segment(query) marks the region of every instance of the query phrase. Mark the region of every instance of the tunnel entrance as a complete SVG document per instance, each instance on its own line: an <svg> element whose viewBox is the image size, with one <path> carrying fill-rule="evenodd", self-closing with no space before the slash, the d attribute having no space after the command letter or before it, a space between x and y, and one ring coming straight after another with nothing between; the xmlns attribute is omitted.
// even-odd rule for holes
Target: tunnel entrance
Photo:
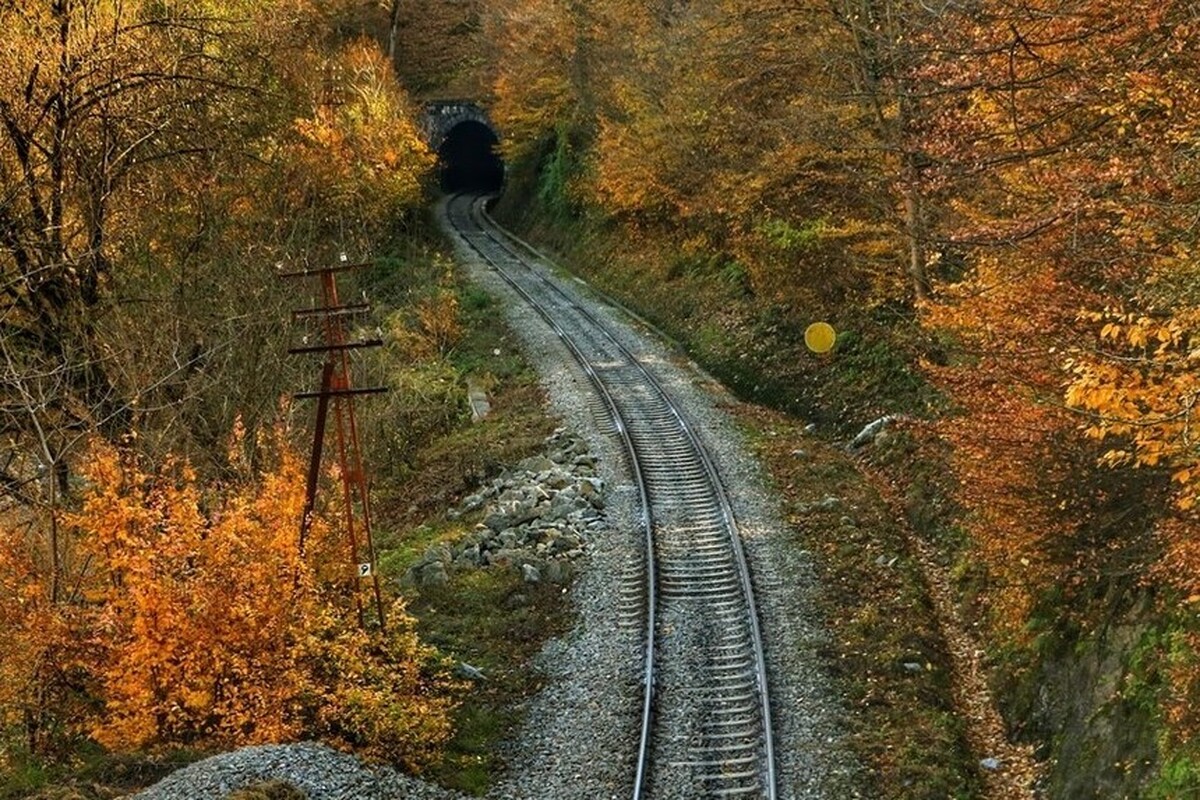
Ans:
<svg viewBox="0 0 1200 800"><path fill-rule="evenodd" d="M469 191L496 192L502 187L504 176L504 165L496 150L498 139L495 133L484 123L467 119L451 128L438 150L440 169L440 183L442 190L448 192Z"/></svg>

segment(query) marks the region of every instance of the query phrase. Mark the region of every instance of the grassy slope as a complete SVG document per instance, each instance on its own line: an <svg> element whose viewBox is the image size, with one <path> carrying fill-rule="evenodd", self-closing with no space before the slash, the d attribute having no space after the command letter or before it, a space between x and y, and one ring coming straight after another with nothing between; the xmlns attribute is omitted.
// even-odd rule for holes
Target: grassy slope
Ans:
<svg viewBox="0 0 1200 800"><path fill-rule="evenodd" d="M814 553L821 580L821 610L832 632L831 649L822 655L846 697L846 722L854 748L872 773L868 796L882 800L974 797L979 786L961 720L951 698L951 663L928 596L919 564L908 550L902 526L889 505L846 452L805 431L797 418L755 406L744 406L738 413L781 496L790 530L781 532L796 546Z"/></svg>

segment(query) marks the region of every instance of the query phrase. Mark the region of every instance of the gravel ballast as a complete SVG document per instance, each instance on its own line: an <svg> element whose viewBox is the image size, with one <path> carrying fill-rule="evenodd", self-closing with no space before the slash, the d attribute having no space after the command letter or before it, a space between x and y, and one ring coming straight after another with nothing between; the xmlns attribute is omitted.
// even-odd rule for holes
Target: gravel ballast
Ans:
<svg viewBox="0 0 1200 800"><path fill-rule="evenodd" d="M510 776L491 796L509 798L589 798L629 796L635 722L632 709L641 696L631 659L630 636L639 643L638 630L620 630L611 610L619 609L628 566L640 562L632 487L615 439L592 413L592 388L551 329L528 312L502 279L464 245L458 254L476 282L504 300L510 323L522 339L531 361L539 367L555 411L587 440L605 468L605 481L614 490L606 505L613 528L625 533L613 535L610 546L596 545L572 594L581 622L568 641L551 643L543 657L557 679L531 703L525 731L513 747ZM771 678L780 798L858 798L858 765L841 739L839 701L817 654L828 640L812 601L817 585L810 554L786 542L785 525L759 466L727 408L737 402L720 384L675 351L646 326L593 295L580 281L560 276L559 282L578 304L603 321L678 400L713 456L733 505L753 573ZM589 696L588 712L598 715L594 725L574 714L558 713L562 698ZM573 776L598 776L580 786Z"/></svg>

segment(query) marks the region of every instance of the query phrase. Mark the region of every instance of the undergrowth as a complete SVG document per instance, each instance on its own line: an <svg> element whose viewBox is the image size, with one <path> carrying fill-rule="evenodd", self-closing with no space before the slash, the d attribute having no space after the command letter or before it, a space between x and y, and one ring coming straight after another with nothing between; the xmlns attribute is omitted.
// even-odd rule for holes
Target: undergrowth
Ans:
<svg viewBox="0 0 1200 800"><path fill-rule="evenodd" d="M382 398L366 398L356 406L371 475L378 568L390 586L429 545L461 535L463 524L445 519L445 510L505 466L536 452L553 428L536 375L524 361L491 296L462 280L431 220L402 222L355 286L348 275L342 294L355 298L362 289L375 306L372 318L361 322L364 335L392 323L420 333L421 362L392 344L355 360L355 383L391 385L394 391ZM520 719L516 707L539 684L527 661L546 638L570 623L562 588L526 588L517 574L496 570L460 577L430 594L410 598L422 638L440 647L445 659L467 661L485 669L489 679L468 692L454 718L455 736L431 774L449 786L481 793L504 766L494 756L497 740L508 735ZM209 753L182 751L119 756L81 741L76 753L53 762L9 748L6 773L0 777L0 800L23 798L99 800L138 789ZM468 380L488 389L493 412L479 424L472 424L465 403ZM244 797L287 797L287 787L272 785L245 790ZM408 383L398 384L396 374L403 374Z"/></svg>
<svg viewBox="0 0 1200 800"><path fill-rule="evenodd" d="M562 587L547 583L527 584L514 569L483 569L455 574L448 585L423 588L411 608L420 620L419 629L423 639L483 672L484 678L477 682L456 716L456 733L442 762L430 772L441 784L474 794L483 794L505 766L496 744L513 738L521 719L519 704L544 686L544 678L528 665L549 637L568 631L572 621Z"/></svg>
<svg viewBox="0 0 1200 800"><path fill-rule="evenodd" d="M450 385L447 390L426 396L443 398L448 424L406 450L378 475L375 489L380 571L388 582L398 582L409 566L432 545L457 540L469 530L474 518L449 519L445 512L504 468L540 450L555 424L545 412L545 399L535 372L520 354L517 341L491 295L465 282L449 265L449 259L433 247L416 249L416 261L377 277L375 292L395 307L411 307L439 284L455 293L462 334L441 358ZM454 717L455 733L441 761L427 773L443 785L473 794L483 794L505 767L496 745L512 736L521 719L519 705L541 687L541 679L529 662L548 638L568 629L572 621L562 586L526 584L515 569L492 568L452 574L448 585L405 590L422 640L437 647L443 656L482 669L485 679L472 683ZM463 406L468 380L488 391L491 411L485 419L473 424ZM396 424L392 417L381 424Z"/></svg>
<svg viewBox="0 0 1200 800"><path fill-rule="evenodd" d="M844 693L849 744L865 764L866 796L880 800L924 800L928 798L969 798L977 796L979 780L965 736L965 724L951 701L951 662L917 562L909 553L902 530L889 507L846 454L803 430L802 421L756 407L739 407L740 416L783 501L789 527L784 533L795 547L812 553L818 570L820 611L831 633L830 644L822 650L823 661Z"/></svg>

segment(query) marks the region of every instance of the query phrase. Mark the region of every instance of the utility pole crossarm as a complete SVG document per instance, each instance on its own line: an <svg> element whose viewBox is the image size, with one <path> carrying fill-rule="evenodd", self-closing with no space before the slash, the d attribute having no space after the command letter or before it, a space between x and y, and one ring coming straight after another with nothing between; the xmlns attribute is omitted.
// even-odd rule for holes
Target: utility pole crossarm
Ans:
<svg viewBox="0 0 1200 800"><path fill-rule="evenodd" d="M388 387L363 387L361 388L355 388L335 389L301 392L292 395L294 399L311 399L325 397L338 397L377 394L382 394L389 391Z"/></svg>
<svg viewBox="0 0 1200 800"><path fill-rule="evenodd" d="M288 349L288 354L301 354L349 350L382 346L384 343L382 339L370 339L346 342L325 343L317 345L294 347Z"/></svg>
<svg viewBox="0 0 1200 800"><path fill-rule="evenodd" d="M354 263L344 262L332 266L316 267L290 271L282 271L277 274L281 278L299 278L330 274L364 268L371 266L371 262L358 262Z"/></svg>
<svg viewBox="0 0 1200 800"><path fill-rule="evenodd" d="M317 316L323 317L349 315L368 312L370 308L370 304L364 302L330 307L315 307L293 310L292 314L294 319Z"/></svg>

